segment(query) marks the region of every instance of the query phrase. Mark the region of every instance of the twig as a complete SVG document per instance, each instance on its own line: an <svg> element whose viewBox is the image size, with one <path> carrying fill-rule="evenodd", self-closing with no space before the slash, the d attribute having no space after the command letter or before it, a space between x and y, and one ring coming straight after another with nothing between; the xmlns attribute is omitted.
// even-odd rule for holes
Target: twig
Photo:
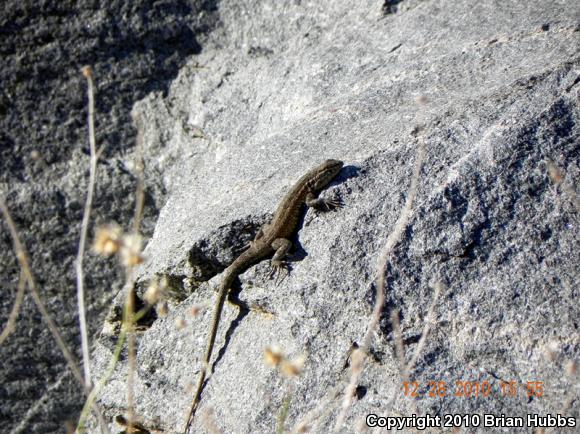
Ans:
<svg viewBox="0 0 580 434"><path fill-rule="evenodd" d="M102 377L91 391L87 398L83 407L75 433L78 434L82 434L85 429L85 424L89 409L104 386L111 376L120 357L121 351L125 340L126 334L125 330L122 330L119 336L111 359L109 363L109 366Z"/></svg>
<svg viewBox="0 0 580 434"><path fill-rule="evenodd" d="M419 140L411 182L404 206L393 230L388 237L379 257L378 266L378 277L376 298L372 316L363 339L362 343L358 349L353 352L351 368L351 377L345 391L340 412L337 418L334 428L334 432L338 432L343 425L345 421L355 393L359 378L363 368L365 358L370 347L374 333L379 323L385 300L385 275L388 262L393 249L400 238L408 222L412 207L413 202L416 195L419 178L424 156L424 145L422 136Z"/></svg>
<svg viewBox="0 0 580 434"><path fill-rule="evenodd" d="M433 295L432 300L425 318L425 322L423 330L417 346L413 355L406 367L407 374L410 373L413 369L423 349L427 339L431 327L433 323L433 318L435 307L441 293L443 286L440 282L435 282L434 287L435 291Z"/></svg>
<svg viewBox="0 0 580 434"><path fill-rule="evenodd" d="M126 265L126 298L124 311L123 324L127 331L128 355L127 398L127 432L131 432L135 418L134 409L134 378L136 370L136 340L134 331L135 319L135 294L134 290L133 265ZM142 155L143 129L143 124L140 118L134 114L133 119L137 132L135 164L135 169L137 180L135 210L133 224L133 236L138 237L143 214L144 200L144 178L143 174L144 166Z"/></svg>
<svg viewBox="0 0 580 434"><path fill-rule="evenodd" d="M83 377L74 357L66 345L59 331L47 310L37 290L34 278L31 271L28 258L25 250L19 238L16 227L3 198L0 195L0 208L6 220L13 241L15 253L21 268L22 273L30 290L33 300L40 312L42 317L46 322L50 331L58 346L65 358L75 378L82 386L84 392L88 396L90 392L90 388L85 383ZM95 402L92 407L97 416L102 432L109 433L106 423L102 415L102 412Z"/></svg>
<svg viewBox="0 0 580 434"><path fill-rule="evenodd" d="M87 66L82 69L83 76L87 79L88 89L88 123L89 129L90 161L89 182L86 200L81 227L81 231L76 262L77 292L77 298L79 314L79 321L81 337L85 383L89 388L91 383L89 346L85 304L83 262L89 223L95 187L97 166L97 158L95 142L94 117L94 85L91 67Z"/></svg>
<svg viewBox="0 0 580 434"><path fill-rule="evenodd" d="M24 297L25 290L26 286L26 279L21 269L19 280L18 289L16 295L14 304L5 327L0 335L0 346L8 336L15 330L15 326Z"/></svg>
<svg viewBox="0 0 580 434"><path fill-rule="evenodd" d="M395 344L395 353L399 363L400 372L403 382L408 382L409 374L405 360L404 347L400 326L399 317L399 311L395 308L391 313L390 319L393 331L393 336Z"/></svg>
<svg viewBox="0 0 580 434"><path fill-rule="evenodd" d="M136 369L136 358L135 354L136 346L134 331L134 297L133 282L131 276L132 272L131 267L128 267L127 272L127 276L126 289L127 293L123 318L123 327L126 329L128 337L128 362L127 385L127 432L132 432L133 425L135 420L134 407L134 376Z"/></svg>
<svg viewBox="0 0 580 434"><path fill-rule="evenodd" d="M284 398L276 422L276 434L283 434L286 420L289 412L290 405L292 398L292 391L289 391Z"/></svg>
<svg viewBox="0 0 580 434"><path fill-rule="evenodd" d="M139 234L140 225L143 213L144 195L143 168L141 153L141 146L142 136L139 131L137 142L136 170L138 179L136 191L136 206L132 234L122 234L120 228L115 225L111 225L101 231L97 231L95 246L96 251L107 256L118 253L125 272L125 283L123 287L126 297L124 304L121 335L111 361L109 371L107 371L99 382L99 388L89 398L85 404L85 408L96 399L97 395L108 379L118 360L123 343L127 339L128 353L127 394L127 403L126 432L133 432L138 426L135 419L134 402L134 381L136 370L136 351L135 324L144 314L144 308L135 314L135 293L134 289L135 283L133 272L136 265L142 262L141 247L141 238ZM82 412L77 431L83 431L86 412Z"/></svg>
<svg viewBox="0 0 580 434"><path fill-rule="evenodd" d="M285 425L289 414L290 406L292 399L295 394L295 389L296 387L294 381L290 378L286 378L285 381L286 385L285 389L285 395L284 397L276 419L276 434L282 434L286 432ZM292 366L292 363L286 360L287 366ZM287 377L293 374L284 373L283 370L283 375Z"/></svg>
<svg viewBox="0 0 580 434"><path fill-rule="evenodd" d="M127 330L123 327L122 327L111 359L108 367L104 374L99 381L91 391L83 407L76 430L77 434L84 432L84 426L88 413L89 409L100 392L113 373L116 365L120 358L121 353L127 334ZM148 313L152 306L152 304L143 308L135 314L135 321L137 321Z"/></svg>
<svg viewBox="0 0 580 434"><path fill-rule="evenodd" d="M144 205L144 192L145 188L144 181L143 141L143 136L144 126L141 118L134 114L133 115L133 121L137 130L136 145L136 151L134 167L137 178L136 199L133 226L133 233L138 234L140 229L140 225L142 220Z"/></svg>

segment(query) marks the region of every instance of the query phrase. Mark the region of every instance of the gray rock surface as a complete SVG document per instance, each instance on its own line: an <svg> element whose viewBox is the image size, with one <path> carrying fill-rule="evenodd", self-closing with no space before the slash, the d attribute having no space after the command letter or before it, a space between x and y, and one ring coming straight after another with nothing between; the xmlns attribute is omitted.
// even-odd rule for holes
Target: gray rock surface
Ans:
<svg viewBox="0 0 580 434"><path fill-rule="evenodd" d="M70 347L80 354L74 267L88 178L89 150L86 122L86 83L80 72L82 66L92 64L97 87L96 104L97 143L104 148L92 215L98 223L114 220L128 227L133 216L135 181L131 166L135 132L131 124L130 111L135 102L151 92L165 92L188 56L200 52L204 33L216 25L217 13L211 1L131 2L4 0L0 4L0 194L4 196L30 255L37 282L48 308ZM64 432L66 422L75 422L82 404L79 386L74 382L54 341L30 297L25 297L16 332L0 348L0 431L19 433ZM114 295L121 285L121 274L106 261L89 254L85 262L89 326L93 334L99 330ZM4 219L0 217L0 324L5 324L13 304L19 276L17 263ZM157 176L151 172L153 181L149 182L143 227L146 234L151 234L165 194Z"/></svg>
<svg viewBox="0 0 580 434"><path fill-rule="evenodd" d="M378 254L399 215L406 197L418 141L410 132L422 123L426 153L413 214L388 268L387 304L343 432L358 432L366 414L392 415L465 413L518 415L557 413L578 416L578 381L566 371L578 357L578 201L574 191L579 169L578 45L578 3L559 2L546 9L544 2L356 2L300 2L280 8L275 1L220 4L221 25L211 36L206 50L182 68L167 97L154 95L138 103L137 109L148 121L146 136L148 167L163 176L169 195L146 251L148 261L138 274L142 289L153 277L166 276L185 301L173 303L168 316L158 318L140 338L136 387L138 415L146 426L176 433L182 426L200 366L211 309L192 319L191 307L211 305L220 274L268 216L289 186L306 170L327 157L343 159L348 165L330 190L344 197L344 209L316 217L310 212L299 235L301 261L295 261L292 274L277 286L268 277L268 263L263 263L242 275L240 299L274 313L271 317L226 306L219 333L213 373L206 385L193 431L211 431L212 422L223 432L272 433L286 393L292 396L287 423L289 430L310 413L310 432L330 432L340 409L342 395L333 393L343 383L346 353L366 332L375 296L373 281ZM408 361L418 344L436 281L446 288L435 304L435 324L410 379L420 383L423 397L415 402L403 396L389 313L398 308ZM291 358L306 355L305 370L297 380L287 380L263 362L264 347L278 344ZM122 363L100 399L112 416L124 412L126 366ZM494 393L488 398L455 397L456 381L489 381ZM110 360L111 336L104 333L95 357L102 367ZM428 397L428 383L433 380L446 382L448 397ZM525 386L528 381L544 382L545 395L528 399ZM501 396L501 380L521 383L516 397ZM559 185L549 177L548 160L561 169L566 179Z"/></svg>
<svg viewBox="0 0 580 434"><path fill-rule="evenodd" d="M466 413L517 416L553 413L578 417L578 379L571 366L578 358L578 201L575 190L579 172L580 6L572 0L555 2L435 1L294 2L248 1L218 3L219 21L210 21L201 53L187 58L166 94L156 89L136 104L135 111L145 121L144 142L152 221L163 203L146 251L147 263L137 271L140 294L151 278L167 276L175 293L167 316L148 317L148 328L139 337L135 411L146 427L174 433L181 429L200 366L211 312L209 308L192 318L191 307L212 305L220 274L275 208L282 195L303 172L328 157L344 160L347 166L326 194L340 193L346 206L334 213L306 214L291 275L277 285L270 279L267 261L242 275L240 299L274 314L270 315L226 305L214 355L213 372L206 385L193 431L210 433L212 422L224 433L271 433L286 396L292 396L286 426L290 430L307 417L311 432L330 432L340 410L348 349L362 339L370 320L376 289L372 283L378 256L404 205L418 142L425 141L425 158L412 215L387 269L387 302L343 432L361 432L366 414L391 415ZM416 350L436 282L442 282L445 291L435 302L435 323L410 378L420 383L422 398L413 401L403 395L390 315L397 308L407 361ZM75 190L79 206L54 205L54 225L79 221L83 194L77 187L86 170L79 168L35 187L44 194ZM126 358L122 359L99 399L111 421L126 410ZM297 379L286 379L262 361L265 347L278 344L291 359L306 355L304 370ZM115 313L124 296L119 294L93 354L98 377L111 359ZM51 300L69 305L59 323L75 329L73 288L59 267L43 279L43 288L68 286L68 298L55 294ZM2 411L30 402L3 398L23 390L57 399L49 405L60 410L72 399L41 391L37 383L13 382L11 391L3 385ZM131 203L122 205L114 185L102 199L99 219L129 221ZM543 381L544 396L528 398L520 385L517 398L500 395L500 380ZM456 381L489 381L495 392L488 398L455 397ZM106 277L107 264L95 260L94 288L120 287L119 277ZM44 231L34 227L42 208L20 223L31 239L50 231L51 218L43 218ZM8 184L21 219L34 196ZM429 381L446 381L448 397L428 397ZM120 150L107 159L107 167L123 168L130 156ZM34 327L19 326L19 342L25 350L27 329L43 330L37 318ZM69 257L74 254L75 226L66 228ZM562 182L549 175L549 160L563 172ZM17 279L15 263L8 254L11 286ZM418 124L425 125L419 138L410 133ZM64 371L62 363L54 366L53 380ZM128 147L128 142L110 139L111 146ZM22 315L32 323L34 309ZM3 300L3 315L11 304Z"/></svg>

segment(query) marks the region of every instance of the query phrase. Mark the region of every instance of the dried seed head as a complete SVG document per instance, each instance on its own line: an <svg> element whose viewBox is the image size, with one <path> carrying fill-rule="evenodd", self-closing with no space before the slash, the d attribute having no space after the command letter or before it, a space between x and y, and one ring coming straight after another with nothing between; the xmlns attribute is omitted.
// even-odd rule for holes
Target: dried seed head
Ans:
<svg viewBox="0 0 580 434"><path fill-rule="evenodd" d="M278 346L274 346L270 347L267 347L264 352L264 358L265 362L268 366L275 367L279 366L282 361L285 357L281 350Z"/></svg>
<svg viewBox="0 0 580 434"><path fill-rule="evenodd" d="M424 95L417 95L415 99L416 103L423 105L427 103L427 97Z"/></svg>
<svg viewBox="0 0 580 434"><path fill-rule="evenodd" d="M121 260L122 266L129 267L137 265L144 261L143 255L142 257L141 252L142 237L138 234L125 234L122 239L122 247L120 251Z"/></svg>
<svg viewBox="0 0 580 434"><path fill-rule="evenodd" d="M157 304L156 310L159 316L162 317L166 316L168 312L168 306L166 301L162 301Z"/></svg>
<svg viewBox="0 0 580 434"><path fill-rule="evenodd" d="M113 223L97 228L93 245L93 250L97 253L104 256L111 256L118 252L121 245L122 230L117 224Z"/></svg>
<svg viewBox="0 0 580 434"><path fill-rule="evenodd" d="M161 288L157 279L153 279L150 283L148 287L143 296L144 300L150 305L154 305L158 303L162 296L162 292Z"/></svg>
<svg viewBox="0 0 580 434"><path fill-rule="evenodd" d="M287 377L295 377L300 375L303 369L306 359L307 358L303 355L291 361L287 359L282 360L280 367L281 374Z"/></svg>
<svg viewBox="0 0 580 434"><path fill-rule="evenodd" d="M544 356L547 360L552 362L556 360L558 351L559 351L559 346L557 342L554 341L550 341L544 348Z"/></svg>
<svg viewBox="0 0 580 434"><path fill-rule="evenodd" d="M150 305L154 305L167 298L167 279L168 278L164 277L160 279L155 278L150 281L146 291L143 296L144 300Z"/></svg>
<svg viewBox="0 0 580 434"><path fill-rule="evenodd" d="M89 66L83 66L85 67L81 68L81 71L84 77L87 78L92 77L93 73L92 72L92 68Z"/></svg>

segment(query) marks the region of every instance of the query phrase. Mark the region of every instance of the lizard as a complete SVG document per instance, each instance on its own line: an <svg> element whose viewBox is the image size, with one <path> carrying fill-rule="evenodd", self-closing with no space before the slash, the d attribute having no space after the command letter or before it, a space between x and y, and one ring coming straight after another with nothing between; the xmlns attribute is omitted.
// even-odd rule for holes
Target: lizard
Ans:
<svg viewBox="0 0 580 434"><path fill-rule="evenodd" d="M225 298L236 279L249 268L265 259L272 254L271 265L276 269L288 267L284 259L292 246L291 238L297 230L302 213L303 205L321 210L329 210L340 206L340 200L318 198L319 193L337 176L343 165L343 161L328 159L303 175L281 201L270 223L262 226L258 231L253 241L250 242L248 248L239 255L224 271L213 310L211 323L201 370L193 399L187 417L184 434L188 431L201 395L213 349Z"/></svg>

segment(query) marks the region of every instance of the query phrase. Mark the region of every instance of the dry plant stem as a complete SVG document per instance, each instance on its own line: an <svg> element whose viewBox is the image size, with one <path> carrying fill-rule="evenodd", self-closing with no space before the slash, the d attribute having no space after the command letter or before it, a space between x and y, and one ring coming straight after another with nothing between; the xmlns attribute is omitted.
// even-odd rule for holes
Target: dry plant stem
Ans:
<svg viewBox="0 0 580 434"><path fill-rule="evenodd" d="M276 434L283 434L285 430L285 425L288 415L292 397L294 394L294 388L292 383L288 383L287 390L278 415L276 422Z"/></svg>
<svg viewBox="0 0 580 434"><path fill-rule="evenodd" d="M128 353L127 397L127 432L132 432L134 421L134 380L136 369L136 342L134 330L135 320L135 311L133 267L129 265L126 268L126 281L125 286L127 295L124 312L123 325L127 331ZM137 128L137 142L135 164L137 179L135 212L133 224L133 234L138 236L143 213L144 199L144 187L143 164L142 156L143 126L141 120L134 116L134 122Z"/></svg>
<svg viewBox="0 0 580 434"><path fill-rule="evenodd" d="M72 353L70 352L50 315L41 299L36 287L35 281L32 275L27 255L20 240L14 223L7 207L2 197L0 197L0 208L7 222L14 245L14 249L21 268L22 273L30 290L33 300L39 310L59 348L63 354L75 378L82 386L84 392L88 396L90 392L90 388L85 383L81 372ZM94 403L93 407L101 428L102 432L107 433L109 432L101 411L99 407Z"/></svg>
<svg viewBox="0 0 580 434"><path fill-rule="evenodd" d="M84 426L87 418L89 409L107 381L110 378L119 359L123 345L125 341L126 334L125 330L122 330L118 338L112 358L109 363L107 370L103 376L91 391L83 407L75 433L80 434L84 432L85 428Z"/></svg>
<svg viewBox="0 0 580 434"><path fill-rule="evenodd" d="M276 434L283 434L284 430L285 422L287 418L291 401L291 395L287 395L285 398L279 411L279 414L277 420L277 427Z"/></svg>
<svg viewBox="0 0 580 434"><path fill-rule="evenodd" d="M291 430L292 433L313 432L318 432L321 431L311 426L315 419L321 420L325 418L332 410L329 404L335 401L340 395L342 387L342 379L338 384L333 387L325 396L318 401L318 405L299 420Z"/></svg>
<svg viewBox="0 0 580 434"><path fill-rule="evenodd" d="M144 191L145 187L144 182L144 176L143 169L144 171L143 152L143 128L144 130L142 119L135 115L132 117L137 130L135 163L135 167L137 178L136 198L134 219L133 224L133 232L138 235L144 206Z"/></svg>
<svg viewBox="0 0 580 434"><path fill-rule="evenodd" d="M435 291L433 295L432 300L425 318L425 324L420 339L413 355L410 361L406 366L407 373L411 373L425 345L430 329L433 324L433 318L435 307L441 293L442 289L442 284L438 281L434 286Z"/></svg>
<svg viewBox="0 0 580 434"><path fill-rule="evenodd" d="M89 388L91 384L90 360L87 325L86 324L86 312L85 305L83 261L86 244L87 235L95 187L97 166L97 158L95 141L94 118L94 84L90 67L85 67L82 74L87 78L88 90L88 99L89 103L88 108L89 142L90 148L90 165L88 189L81 227L81 232L76 263L77 291L77 297L82 348L85 383Z"/></svg>
<svg viewBox="0 0 580 434"><path fill-rule="evenodd" d="M22 303L23 302L26 285L26 279L21 269L19 280L18 288L14 304L9 316L8 320L4 329L0 335L0 346L8 336L15 330L15 326Z"/></svg>
<svg viewBox="0 0 580 434"><path fill-rule="evenodd" d="M399 310L394 310L391 314L391 322L393 330L393 334L395 343L395 350L399 365L402 383L409 381L409 371L408 366L405 361L404 345L403 342L399 319ZM416 400L412 399L411 401L412 411L413 414L418 414Z"/></svg>
<svg viewBox="0 0 580 434"><path fill-rule="evenodd" d="M338 432L344 424L346 417L354 396L360 375L362 372L365 358L380 320L381 313L383 309L385 300L385 275L388 261L394 247L399 240L408 222L414 199L416 195L419 178L424 156L424 144L422 136L418 142L418 146L410 185L405 204L397 221L393 230L388 237L379 257L378 266L378 270L377 293L372 315L360 348L354 352L361 354L353 362L351 366L351 377L345 391L340 412L337 418L334 428L334 432Z"/></svg>
<svg viewBox="0 0 580 434"><path fill-rule="evenodd" d="M108 367L104 374L92 390L85 403L82 411L76 431L78 434L84 432L84 426L90 407L98 395L113 373L116 365L118 363L120 356L127 334L127 330L123 327L122 327L111 359ZM147 306L135 314L134 321L137 321L148 313L153 306Z"/></svg>
<svg viewBox="0 0 580 434"><path fill-rule="evenodd" d="M405 361L404 346L400 327L399 316L399 312L396 308L391 314L390 319L392 326L395 345L395 351L399 364L400 372L403 383L409 380L409 374L407 369L407 365Z"/></svg>
<svg viewBox="0 0 580 434"><path fill-rule="evenodd" d="M136 368L136 362L135 351L136 347L134 331L134 323L135 319L134 314L134 297L133 282L131 278L132 271L132 267L128 267L127 272L127 278L126 287L127 293L124 312L123 325L127 332L128 352L127 396L127 432L132 432L132 430L135 418L134 409L134 375Z"/></svg>

